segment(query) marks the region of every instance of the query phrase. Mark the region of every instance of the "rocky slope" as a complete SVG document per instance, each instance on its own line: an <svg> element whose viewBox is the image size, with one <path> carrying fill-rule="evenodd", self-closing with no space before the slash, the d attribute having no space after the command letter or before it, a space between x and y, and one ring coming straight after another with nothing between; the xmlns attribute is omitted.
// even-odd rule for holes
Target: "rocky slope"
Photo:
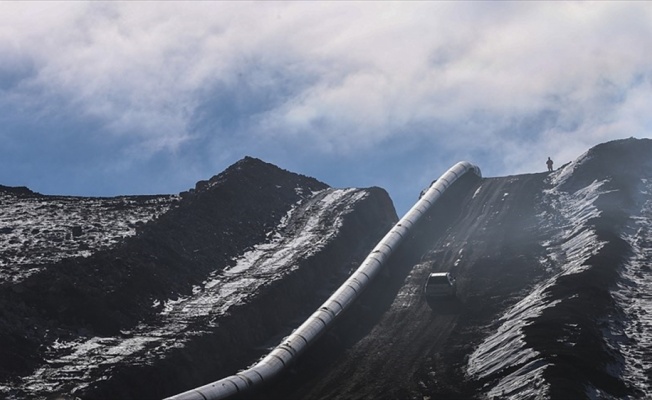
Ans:
<svg viewBox="0 0 652 400"><path fill-rule="evenodd" d="M528 292L526 296L503 313L495 324L497 331L483 340L470 357L468 371L472 377L485 383L488 396L506 396L525 399L537 396L544 398L647 398L652 396L652 311L650 256L652 249L651 220L652 194L652 140L628 139L597 145L573 163L549 176L541 193L538 219L543 253L540 262L547 272Z"/></svg>
<svg viewBox="0 0 652 400"><path fill-rule="evenodd" d="M0 289L0 393L7 398L35 398L57 395L84 398L159 398L235 371L262 354L265 347L289 332L296 320L309 313L366 253L397 219L389 196L381 189L332 189L317 180L285 171L256 159L247 157L208 181L199 182L195 188L178 196L129 196L103 199L45 196L20 188L0 187L3 211L0 232L7 246L3 247Z"/></svg>
<svg viewBox="0 0 652 400"><path fill-rule="evenodd" d="M1 187L0 239L5 244L0 255L0 394L9 399L41 398L55 394L86 399L157 399L230 375L254 362L311 314L361 260L397 219L390 199L382 189L334 189L313 179L293 174L256 159L246 158L182 195L95 199L43 196L22 188ZM464 177L450 187L388 263L388 274L375 281L349 311L278 381L246 395L248 399L423 399L446 398L479 399L635 399L652 397L652 275L652 140L627 139L601 144L556 171L495 178ZM448 303L425 300L422 288L429 271L451 270L457 277L459 298Z"/></svg>
<svg viewBox="0 0 652 400"><path fill-rule="evenodd" d="M370 287L357 306L280 381L255 393L257 399L528 399L640 399L652 397L652 281L651 268L652 140L628 139L601 144L557 171L495 178L464 179L452 186L390 264L391 275ZM457 276L458 300L429 302L423 295L423 285L429 272L447 270Z"/></svg>

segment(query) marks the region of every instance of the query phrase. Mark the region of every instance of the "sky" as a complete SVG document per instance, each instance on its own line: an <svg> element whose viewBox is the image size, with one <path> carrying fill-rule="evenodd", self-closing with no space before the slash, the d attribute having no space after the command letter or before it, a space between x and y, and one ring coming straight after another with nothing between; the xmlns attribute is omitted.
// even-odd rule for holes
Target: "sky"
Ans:
<svg viewBox="0 0 652 400"><path fill-rule="evenodd" d="M400 217L414 204L420 191L458 161L466 160L479 166L486 177L542 172L549 155L557 167L571 161L595 145L615 139L652 136L652 2L243 2L71 2L0 1L0 185L27 187L43 194L98 196L179 193L220 172L245 156L256 157L290 171L307 175L338 188L380 186L388 191Z"/></svg>

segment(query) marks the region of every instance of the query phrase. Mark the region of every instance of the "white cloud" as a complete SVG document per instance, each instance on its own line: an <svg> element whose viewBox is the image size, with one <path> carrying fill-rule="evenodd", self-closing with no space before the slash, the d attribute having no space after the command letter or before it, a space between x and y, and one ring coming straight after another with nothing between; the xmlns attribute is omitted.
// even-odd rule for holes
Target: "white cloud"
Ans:
<svg viewBox="0 0 652 400"><path fill-rule="evenodd" d="M136 135L144 153L181 149L184 144L208 133L195 126L199 108L205 120L218 113L225 102L206 108L211 96L240 94L240 106L226 109L242 128L239 139L270 143L303 143L310 153L351 154L380 147L400 136L449 152L452 159L482 151L495 174L542 169L538 159L549 155L569 158L604 140L628 136L650 136L649 106L652 100L652 58L647 50L652 48L652 8L648 3L558 2L515 3L405 2L4 2L0 4L0 51L7 60L0 61L0 88L9 87L11 101L57 109L62 98L82 115L103 120L105 130L115 135ZM237 132L223 132L211 125L214 141ZM20 68L31 69L31 73L13 73ZM13 86L1 79L21 81Z"/></svg>

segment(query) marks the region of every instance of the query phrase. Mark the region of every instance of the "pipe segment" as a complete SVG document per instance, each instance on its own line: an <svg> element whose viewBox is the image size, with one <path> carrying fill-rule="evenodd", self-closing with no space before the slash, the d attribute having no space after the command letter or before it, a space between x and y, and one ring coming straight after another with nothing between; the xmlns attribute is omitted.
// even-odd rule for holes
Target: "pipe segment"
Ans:
<svg viewBox="0 0 652 400"><path fill-rule="evenodd" d="M170 397L165 400L216 400L229 398L273 379L278 375L307 348L313 343L332 325L339 315L347 309L373 279L379 274L388 258L399 246L414 226L439 198L449 186L466 173L473 173L482 177L479 167L465 161L456 164L444 173L394 226L375 247L352 275L310 317L265 357L251 368L236 374L194 389Z"/></svg>

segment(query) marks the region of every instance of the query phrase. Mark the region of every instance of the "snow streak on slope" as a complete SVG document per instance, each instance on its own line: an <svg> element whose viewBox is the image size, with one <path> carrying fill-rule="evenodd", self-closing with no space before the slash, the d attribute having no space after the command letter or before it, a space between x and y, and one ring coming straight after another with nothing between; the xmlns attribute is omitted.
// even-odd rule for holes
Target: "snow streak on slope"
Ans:
<svg viewBox="0 0 652 400"><path fill-rule="evenodd" d="M652 255L652 199L652 185L648 178L652 173L647 144L622 141L593 148L570 166L549 176L550 189L544 191L539 215L541 235L550 239L542 243L547 253L540 261L550 275L534 286L528 295L505 312L494 326L495 332L484 339L468 359L467 374L484 386L485 396L515 399L548 398L632 399L652 397L652 320L650 313L652 303L649 259Z"/></svg>
<svg viewBox="0 0 652 400"><path fill-rule="evenodd" d="M552 240L543 243L548 250L547 258L542 259L541 263L549 270L552 276L532 289L531 293L507 311L497 322L496 332L485 339L471 355L467 367L467 373L475 379L487 382L487 398L506 396L513 399L549 398L548 385L545 381L543 373L550 364L540 353L528 345L524 330L540 317L546 309L555 309L563 299L553 299L548 291L557 284L560 277L579 273L588 267L583 263L601 248L602 244L591 229L587 229L586 222L600 214L593 203L601 193L602 182L595 182L589 186L571 194L559 190L558 185L546 193L547 201L552 211L543 211L540 216L542 229L548 229L552 233L557 231ZM573 323L569 321L567 328L569 333L565 345L571 347L575 346L572 336Z"/></svg>
<svg viewBox="0 0 652 400"><path fill-rule="evenodd" d="M652 260L652 200L648 200L652 192L652 181L645 178L641 180L642 185L641 195L648 199L643 202L639 212L632 216L625 232L625 239L631 246L633 255L623 268L621 272L621 279L614 293L614 297L622 312L622 318L610 322L610 327L612 342L616 350L622 355L624 365L623 378L625 383L648 396L652 395L652 285L650 260Z"/></svg>
<svg viewBox="0 0 652 400"><path fill-rule="evenodd" d="M166 304L162 315L182 315L184 319L205 316L215 312L223 313L232 305L242 301L260 286L264 285L273 279L278 279L297 268L296 261L306 258L320 250L340 229L342 215L330 224L325 223L325 215L336 208L337 202L347 204L343 214L349 212L354 204L366 196L365 192L357 189L337 190L327 189L308 200L308 204L299 204L288 212L276 229L268 233L269 242L258 245L237 259L234 266L223 271L204 282L203 287L196 287L194 296L171 301Z"/></svg>
<svg viewBox="0 0 652 400"><path fill-rule="evenodd" d="M368 196L368 192L360 189L326 189L295 205L276 228L268 233L268 240L239 256L232 267L214 275L200 286L194 287L193 295L151 305L160 311L157 324L141 325L119 336L83 338L57 343L49 349L47 364L30 376L23 378L23 384L15 388L0 387L0 392L9 398L21 398L25 393L38 394L57 392L73 392L88 386L94 381L100 380L117 364L147 364L150 360L160 359L171 349L182 347L190 338L203 335L219 324L218 319L229 312L232 307L244 303L264 286L285 277L299 266L301 262L317 252L338 234L343 218L354 209L355 205ZM216 270L222 270L222 266L216 266Z"/></svg>

